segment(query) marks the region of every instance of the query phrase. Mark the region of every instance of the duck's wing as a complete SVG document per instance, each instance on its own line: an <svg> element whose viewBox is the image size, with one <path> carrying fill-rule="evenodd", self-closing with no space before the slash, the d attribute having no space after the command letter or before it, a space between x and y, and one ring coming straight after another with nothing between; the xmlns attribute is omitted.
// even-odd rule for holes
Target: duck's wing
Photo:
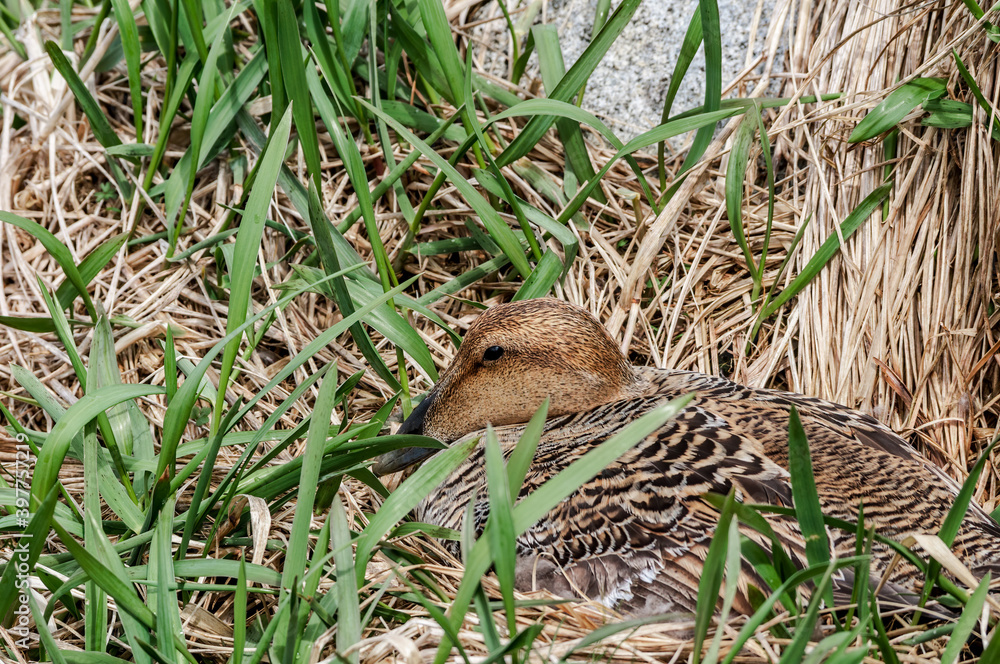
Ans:
<svg viewBox="0 0 1000 664"><path fill-rule="evenodd" d="M726 421L726 425L741 437L757 441L766 457L783 468L788 469L788 424L792 406L797 410L809 443L813 470L824 514L852 522L863 503L867 526L875 526L879 534L901 540L911 533L937 533L959 492L959 485L941 469L919 454L909 443L870 415L821 399L779 391L748 388L718 377L686 372L652 372L651 376L659 391L667 395L694 391L698 397L691 404L705 408ZM971 503L953 548L978 576L1000 573L1000 527L979 505ZM919 583L915 568L906 565L899 567L893 579L905 585ZM875 546L875 569L883 569L894 554L886 545ZM834 540L843 554L853 549L853 534L837 531Z"/></svg>
<svg viewBox="0 0 1000 664"><path fill-rule="evenodd" d="M726 494L733 489L740 501L790 506L792 502L787 472L765 456L758 443L728 429L723 419L703 408L690 406L656 432L647 437L584 485L518 538L518 588L544 588L563 596L587 596L632 614L693 612L704 560L718 524L719 512L701 498L707 493ZM519 496L526 496L665 399L661 394L607 405L591 411L548 421ZM419 520L460 530L468 504L472 501L475 529L481 534L490 513L482 445L415 512ZM799 559L803 548L793 520L775 516L775 529ZM748 564L744 566L736 610L749 611L745 588L749 582L764 587ZM508 454L523 432L523 426L497 428L500 443ZM746 534L757 538L767 550L770 544L748 529Z"/></svg>
<svg viewBox="0 0 1000 664"><path fill-rule="evenodd" d="M647 437L559 505L519 538L519 587L543 587L559 594L592 596L633 615L693 611L705 556L718 524L719 512L701 498L707 493L726 494L733 489L740 501L790 506L792 502L787 472L764 455L757 444L729 430L721 419L703 408L689 407L655 433ZM565 420L545 433L521 493L525 496L663 399L649 398L611 405ZM797 558L803 555L802 539L793 521L775 516L776 530ZM747 582L764 587L751 566L744 564L736 610L749 611L746 595ZM745 528L746 533L768 548L762 536Z"/></svg>

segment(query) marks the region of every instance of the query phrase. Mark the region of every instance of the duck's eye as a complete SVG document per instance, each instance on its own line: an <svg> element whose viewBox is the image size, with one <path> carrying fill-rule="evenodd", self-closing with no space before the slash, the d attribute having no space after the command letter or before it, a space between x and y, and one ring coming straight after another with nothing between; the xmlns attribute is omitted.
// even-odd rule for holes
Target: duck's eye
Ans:
<svg viewBox="0 0 1000 664"><path fill-rule="evenodd" d="M492 346L487 348L483 356L484 361L492 362L497 360L504 355L504 349L499 346Z"/></svg>

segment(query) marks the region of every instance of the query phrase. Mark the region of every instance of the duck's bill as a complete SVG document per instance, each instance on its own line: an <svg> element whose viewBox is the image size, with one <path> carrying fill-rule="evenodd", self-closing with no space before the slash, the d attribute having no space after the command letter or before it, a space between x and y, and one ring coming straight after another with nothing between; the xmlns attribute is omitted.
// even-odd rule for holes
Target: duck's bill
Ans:
<svg viewBox="0 0 1000 664"><path fill-rule="evenodd" d="M381 476L397 472L423 460L432 455L438 450L434 448L420 447L398 449L384 454L378 457L371 469L375 474ZM397 431L395 435L423 435L424 418L435 394L433 392L425 397L412 411Z"/></svg>
<svg viewBox="0 0 1000 664"><path fill-rule="evenodd" d="M379 456L371 468L372 472L379 477L398 472L431 456L439 450L435 448L422 448L407 448L392 451Z"/></svg>

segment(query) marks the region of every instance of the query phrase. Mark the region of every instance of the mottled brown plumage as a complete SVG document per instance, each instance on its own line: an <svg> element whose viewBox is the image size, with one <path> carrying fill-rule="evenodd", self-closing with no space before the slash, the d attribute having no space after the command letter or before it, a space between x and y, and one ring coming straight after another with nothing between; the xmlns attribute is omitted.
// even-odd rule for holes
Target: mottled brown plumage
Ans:
<svg viewBox="0 0 1000 664"><path fill-rule="evenodd" d="M551 397L550 414L521 495L527 494L654 406L691 392L696 396L677 416L585 484L518 539L517 586L522 589L545 588L564 596L587 596L634 615L693 610L702 564L717 524L718 512L701 498L707 492L726 494L733 488L741 501L791 506L787 443L790 406L796 406L809 441L819 497L826 515L853 521L863 500L866 524L887 537L901 539L912 532L937 533L959 487L890 429L868 415L822 400L785 392L747 388L719 377L630 366L604 328L582 309L550 298L495 306L483 314L470 329L454 362L403 428L451 442L480 434L488 422L495 426L504 452L510 453L523 431L523 426L546 397ZM480 445L464 464L416 509L416 519L459 530L469 501L474 500L475 527L482 530L488 515L484 452ZM1000 527L976 504L971 505L953 548L975 573L1000 572ZM769 521L799 565L804 564L803 541L793 519L770 515ZM887 581L894 592L918 591L921 580L914 567L898 565ZM894 554L887 546L875 544L871 575L877 583ZM840 556L854 553L854 533L833 531L833 545ZM751 567L746 564L735 608L747 612L746 583L758 583ZM395 461L384 459L380 470L392 470Z"/></svg>

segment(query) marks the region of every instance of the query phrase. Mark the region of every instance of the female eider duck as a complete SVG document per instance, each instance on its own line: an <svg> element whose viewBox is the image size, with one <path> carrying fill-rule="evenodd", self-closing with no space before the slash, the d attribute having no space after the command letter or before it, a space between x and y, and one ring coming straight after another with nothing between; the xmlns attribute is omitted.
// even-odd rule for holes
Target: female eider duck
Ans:
<svg viewBox="0 0 1000 664"><path fill-rule="evenodd" d="M585 596L632 615L694 611L702 564L718 521L718 511L701 497L708 492L727 494L734 487L738 500L792 506L787 447L790 407L796 407L809 442L818 493L825 515L854 522L862 502L867 526L897 541L912 533L937 533L959 487L894 432L870 416L827 401L786 392L748 388L712 375L632 366L603 327L583 309L554 299L537 299L489 308L470 328L451 367L400 428L400 433L419 433L448 443L482 435L488 423L495 427L503 450L510 452L527 422L546 398L551 398L546 425L521 493L523 497L646 412L667 401L693 392L695 398L675 417L577 490L518 538L517 587L523 591L541 587L561 596ZM483 445L479 445L469 458L415 509L416 520L460 530L470 500L479 532L489 513ZM1000 572L1000 527L977 504L971 504L952 549L977 576ZM797 563L804 564L803 539L792 519L773 515L766 517ZM923 576L910 564L895 565L886 581L894 596L919 591ZM428 455L428 450L403 450L383 456L373 469L380 474L396 471ZM887 572L895 551L876 542L871 567L873 585ZM749 613L746 583L761 586L750 565L745 563L735 609ZM832 544L839 556L854 554L855 533L834 531ZM850 579L841 579L842 591L850 593Z"/></svg>

